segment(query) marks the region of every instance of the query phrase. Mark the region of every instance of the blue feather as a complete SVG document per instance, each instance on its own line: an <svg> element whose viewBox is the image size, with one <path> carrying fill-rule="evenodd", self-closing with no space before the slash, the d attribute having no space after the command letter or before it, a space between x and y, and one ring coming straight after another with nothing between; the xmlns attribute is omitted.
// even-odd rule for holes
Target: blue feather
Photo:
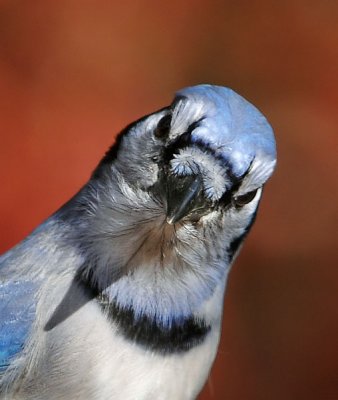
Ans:
<svg viewBox="0 0 338 400"><path fill-rule="evenodd" d="M36 288L34 283L27 281L16 281L0 282L0 372L3 372L9 365L15 356L19 354L22 350L30 331L31 326L35 316L36 301L34 296Z"/></svg>
<svg viewBox="0 0 338 400"><path fill-rule="evenodd" d="M265 118L258 109L239 95L229 88L209 85L199 85L197 86L184 88L177 93L177 95L189 98L189 100L208 107L208 115L201 120L197 128L193 131L192 140L203 142L214 150L218 156L223 158L230 163L233 173L238 176L244 175L254 158L258 155L262 156L271 161L276 159L276 146L273 132L271 127Z"/></svg>

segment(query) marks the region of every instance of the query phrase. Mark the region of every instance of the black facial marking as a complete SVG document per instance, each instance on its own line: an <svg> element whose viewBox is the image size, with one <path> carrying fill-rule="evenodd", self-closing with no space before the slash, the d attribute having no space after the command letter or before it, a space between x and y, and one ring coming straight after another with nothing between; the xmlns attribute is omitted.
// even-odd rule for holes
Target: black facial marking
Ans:
<svg viewBox="0 0 338 400"><path fill-rule="evenodd" d="M207 335L211 328L202 320L197 320L192 317L187 318L181 322L177 322L173 321L170 327L165 327L161 325L154 319L144 315L136 319L133 310L120 307L114 302L107 302L105 298L101 295L98 300L104 312L113 323L116 324L118 331L124 338L137 344L148 350L163 354L182 353L202 343Z"/></svg>
<svg viewBox="0 0 338 400"><path fill-rule="evenodd" d="M248 234L255 221L257 213L257 208L251 219L249 223L242 234L232 240L227 250L228 253L229 263L231 263L235 255L239 248L239 247L244 240Z"/></svg>
<svg viewBox="0 0 338 400"><path fill-rule="evenodd" d="M249 193L236 197L235 194L240 187L242 183L244 178L248 175L252 167L253 159L245 172L241 176L237 176L233 174L231 165L227 165L227 175L231 182L231 186L230 190L225 191L223 195L219 201L219 205L225 208L229 207L229 206L233 205L237 208L240 208L251 201L255 196L258 189Z"/></svg>
<svg viewBox="0 0 338 400"><path fill-rule="evenodd" d="M238 208L240 208L252 201L255 197L258 189L256 189L254 190L239 196L235 197L233 201L234 201L234 205Z"/></svg>
<svg viewBox="0 0 338 400"><path fill-rule="evenodd" d="M180 149L190 146L194 146L199 147L197 142L192 143L191 138L191 134L198 126L203 119L203 117L189 125L186 131L179 135L166 146L163 156L164 158L164 162L168 163L172 159L174 155L179 153ZM208 152L208 146L203 143L203 150Z"/></svg>
<svg viewBox="0 0 338 400"><path fill-rule="evenodd" d="M187 130L187 133L190 135L193 131L194 130L197 128L204 119L204 117L201 118L194 122L190 124Z"/></svg>
<svg viewBox="0 0 338 400"><path fill-rule="evenodd" d="M172 118L172 115L171 114L167 114L160 119L154 133L155 137L159 139L166 139L168 136L170 131L170 127Z"/></svg>

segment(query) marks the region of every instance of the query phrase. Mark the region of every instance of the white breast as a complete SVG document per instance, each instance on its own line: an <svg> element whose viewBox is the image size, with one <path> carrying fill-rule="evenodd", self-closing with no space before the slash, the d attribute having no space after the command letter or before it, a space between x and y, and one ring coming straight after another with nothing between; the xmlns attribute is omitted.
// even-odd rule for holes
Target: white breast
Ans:
<svg viewBox="0 0 338 400"><path fill-rule="evenodd" d="M12 386L16 393L8 394L5 400L63 400L68 399L79 400L194 400L205 383L216 354L220 333L220 317L223 291L221 287L205 306L203 312L212 311L219 315L203 343L186 352L164 355L147 350L134 343L123 338L112 323L108 321L95 301L87 302L72 315L48 332L43 331L44 321L39 322L28 346L28 353L25 362L24 376L19 377L20 386ZM40 307L46 311L50 307L49 303L54 295L50 290L41 299ZM67 277L63 277L55 287L69 287L66 283ZM84 297L79 288L78 293L74 292L74 299ZM62 297L65 293L57 293ZM46 314L51 315L52 310Z"/></svg>

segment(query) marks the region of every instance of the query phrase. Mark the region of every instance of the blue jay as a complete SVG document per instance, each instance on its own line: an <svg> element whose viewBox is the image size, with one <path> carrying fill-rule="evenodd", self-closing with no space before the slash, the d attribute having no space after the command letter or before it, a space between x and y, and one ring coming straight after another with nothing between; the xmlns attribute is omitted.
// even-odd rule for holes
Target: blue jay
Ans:
<svg viewBox="0 0 338 400"><path fill-rule="evenodd" d="M231 264L255 218L263 186L272 173L276 162L276 152L273 131L264 117L254 106L230 89L218 86L200 85L179 90L171 105L138 120L124 129L101 161L88 182L75 196L20 243L0 258L0 400L55 400L59 399L86 400L176 400L195 399L206 381L217 351L220 335L224 291Z"/></svg>

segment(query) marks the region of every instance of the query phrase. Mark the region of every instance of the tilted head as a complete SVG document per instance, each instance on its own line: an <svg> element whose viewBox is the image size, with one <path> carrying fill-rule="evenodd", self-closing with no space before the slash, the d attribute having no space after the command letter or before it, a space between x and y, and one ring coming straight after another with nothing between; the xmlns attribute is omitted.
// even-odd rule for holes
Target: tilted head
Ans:
<svg viewBox="0 0 338 400"><path fill-rule="evenodd" d="M38 228L23 242L0 259L0 397L25 399L98 398L129 399L133 398L194 399L206 380L216 352L220 334L224 287L233 257L253 221L263 186L275 166L275 146L272 130L262 115L242 98L229 89L203 85L181 90L170 106L140 120L125 129L100 164L89 181L76 196Z"/></svg>
<svg viewBox="0 0 338 400"><path fill-rule="evenodd" d="M230 89L223 87L207 85L201 85L180 90L171 106L143 118L125 129L118 143L104 159L103 164L114 160L116 167L130 185L160 196L165 205L169 223L180 220L185 216L187 221L193 216L197 218L202 215L201 208L206 213L221 207L244 203L254 197L253 192L261 188L272 173L276 162L276 151L273 131L264 117L256 108Z"/></svg>
<svg viewBox="0 0 338 400"><path fill-rule="evenodd" d="M154 303L163 301L162 314L172 306L178 314L189 314L198 302L208 299L220 280L224 281L234 254L252 223L257 209L263 186L272 173L276 162L276 152L273 131L264 117L256 108L230 89L212 85L200 85L179 91L171 105L139 120L127 127L121 134L116 143L103 159L83 195L87 204L88 224L83 234L86 251L91 259L90 266L94 271L94 277L101 289L107 288L118 275L119 284L112 285L110 295L122 305L133 303L133 294L138 291L145 300L140 313L145 309L150 313L156 314ZM166 286L169 280L175 288L171 293ZM151 289L158 293L155 301L151 296ZM126 295L132 281L134 292Z"/></svg>

